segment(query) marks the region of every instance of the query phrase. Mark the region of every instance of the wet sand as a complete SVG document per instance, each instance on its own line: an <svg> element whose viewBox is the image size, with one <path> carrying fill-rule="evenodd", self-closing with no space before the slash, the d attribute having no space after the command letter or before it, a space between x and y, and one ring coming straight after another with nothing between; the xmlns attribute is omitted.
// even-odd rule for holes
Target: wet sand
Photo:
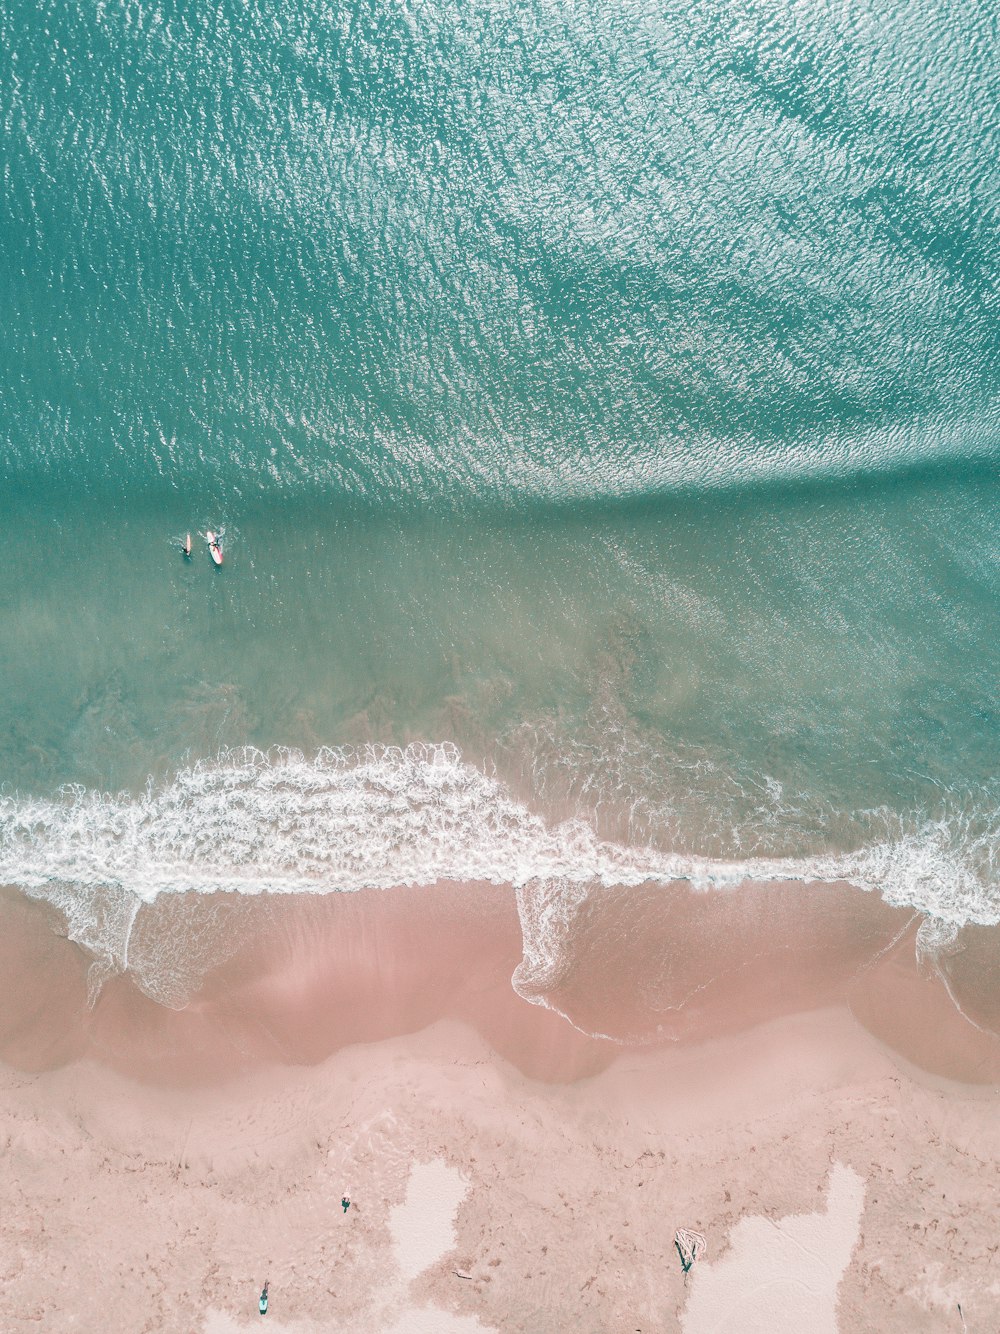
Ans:
<svg viewBox="0 0 1000 1334"><path fill-rule="evenodd" d="M552 941L545 969L522 963L522 926L514 890L491 884L442 885L322 896L165 895L140 910L128 945L129 972L105 981L93 1009L87 1008L88 955L61 933L59 914L10 890L0 897L0 1061L30 1072L89 1056L139 1080L186 1085L217 1082L266 1064L315 1064L346 1046L415 1032L442 1018L469 1024L502 1057L531 1078L560 1083L596 1073L629 1047L700 1041L740 1032L782 1015L844 1005L869 1032L925 1072L972 1084L1000 1084L1000 1019L995 1000L1000 972L1000 931L968 928L938 966L917 957L917 916L845 885L749 884L732 891L701 893L684 884L588 892L584 907ZM166 994L175 1009L153 1000Z"/></svg>

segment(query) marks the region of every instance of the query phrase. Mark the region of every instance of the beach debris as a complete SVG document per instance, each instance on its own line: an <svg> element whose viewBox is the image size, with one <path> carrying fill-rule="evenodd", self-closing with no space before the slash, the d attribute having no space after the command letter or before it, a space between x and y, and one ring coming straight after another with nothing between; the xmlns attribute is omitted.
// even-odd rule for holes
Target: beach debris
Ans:
<svg viewBox="0 0 1000 1334"><path fill-rule="evenodd" d="M960 1303L957 1303L957 1307L962 1323L963 1330L967 1330L967 1326L962 1308Z"/></svg>
<svg viewBox="0 0 1000 1334"><path fill-rule="evenodd" d="M681 1258L683 1272L687 1274L695 1262L707 1253L707 1243L705 1238L702 1234L683 1228L678 1228L675 1233L674 1244Z"/></svg>
<svg viewBox="0 0 1000 1334"><path fill-rule="evenodd" d="M472 1275L465 1271L456 1269L452 1271L455 1276L465 1280L472 1280Z"/></svg>

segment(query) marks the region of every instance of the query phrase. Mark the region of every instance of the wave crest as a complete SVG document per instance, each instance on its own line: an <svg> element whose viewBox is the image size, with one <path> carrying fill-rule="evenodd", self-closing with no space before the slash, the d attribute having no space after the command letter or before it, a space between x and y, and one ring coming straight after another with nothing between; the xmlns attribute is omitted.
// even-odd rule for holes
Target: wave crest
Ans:
<svg viewBox="0 0 1000 1334"><path fill-rule="evenodd" d="M519 980L533 992L557 965L573 918L594 883L609 887L686 880L695 888L734 887L745 881L847 881L898 906L911 906L935 920L923 937L943 940L965 923L1000 923L996 878L997 819L968 818L900 823L892 835L859 850L838 854L722 861L603 841L586 821L577 818L551 824L517 800L497 777L464 761L456 746L427 744L400 747L324 748L311 758L298 751L241 749L198 762L136 796L65 788L53 800L0 796L0 881L55 904L66 916L68 933L101 961L91 981L128 967L130 938L139 907L163 894L227 892L238 894L343 892L446 881L508 883L517 889L526 947Z"/></svg>

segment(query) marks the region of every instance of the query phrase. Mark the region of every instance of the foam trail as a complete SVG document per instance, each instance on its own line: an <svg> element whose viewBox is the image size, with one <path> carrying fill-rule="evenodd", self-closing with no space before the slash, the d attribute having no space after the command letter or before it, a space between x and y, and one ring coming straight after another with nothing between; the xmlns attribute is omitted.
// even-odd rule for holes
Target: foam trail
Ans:
<svg viewBox="0 0 1000 1334"><path fill-rule="evenodd" d="M853 853L812 857L715 861L604 841L580 818L552 825L515 799L503 782L464 762L455 746L321 750L313 759L291 750L238 750L192 765L138 796L67 788L54 800L0 797L0 881L53 904L65 915L68 934L93 954L92 997L108 975L130 968L129 941L139 908L162 894L228 892L240 894L346 892L441 881L484 881L516 887L524 937L524 960L516 978L536 995L559 965L577 913L594 883L608 887L687 880L696 888L734 887L747 880L848 881L897 905L914 907L934 920L921 936L921 949L932 954L964 924L1000 922L993 861L998 840L995 824L930 821ZM137 981L154 997L182 1005L191 987L178 987L136 963Z"/></svg>
<svg viewBox="0 0 1000 1334"><path fill-rule="evenodd" d="M37 894L62 884L97 888L115 884L147 902L168 891L327 892L472 879L519 884L544 875L629 885L682 872L684 861L600 841L582 820L551 827L516 801L499 781L464 763L455 747L445 745L348 751L323 749L312 760L295 751L236 751L178 772L169 784L149 787L139 798L64 788L59 800L0 799L0 879Z"/></svg>
<svg viewBox="0 0 1000 1334"><path fill-rule="evenodd" d="M76 787L62 790L57 799L0 798L0 881L49 898L65 885L96 889L118 887L147 903L164 892L339 892L447 881L482 880L519 886L540 879L611 886L683 879L702 887L735 885L745 880L845 880L882 894L890 903L914 907L952 925L1000 922L1000 906L991 887L996 828L984 828L977 834L959 823L927 822L888 840L848 854L718 861L605 842L580 818L551 825L514 798L503 782L464 762L454 745L322 749L313 759L291 750L238 750L181 770L163 786L150 784L141 796L103 794Z"/></svg>

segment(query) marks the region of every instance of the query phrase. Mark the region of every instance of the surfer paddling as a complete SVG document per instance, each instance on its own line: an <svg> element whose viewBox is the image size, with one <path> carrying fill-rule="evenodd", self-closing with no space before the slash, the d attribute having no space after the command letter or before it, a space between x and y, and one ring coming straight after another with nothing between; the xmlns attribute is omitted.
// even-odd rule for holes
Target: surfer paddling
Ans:
<svg viewBox="0 0 1000 1334"><path fill-rule="evenodd" d="M184 541L181 546L181 550L182 554L186 559L190 559L192 550L192 543L191 534L187 533Z"/></svg>
<svg viewBox="0 0 1000 1334"><path fill-rule="evenodd" d="M216 566L221 566L223 562L223 554L221 545L222 533L221 531L217 534L211 531L206 532L205 537L207 543L210 556Z"/></svg>

